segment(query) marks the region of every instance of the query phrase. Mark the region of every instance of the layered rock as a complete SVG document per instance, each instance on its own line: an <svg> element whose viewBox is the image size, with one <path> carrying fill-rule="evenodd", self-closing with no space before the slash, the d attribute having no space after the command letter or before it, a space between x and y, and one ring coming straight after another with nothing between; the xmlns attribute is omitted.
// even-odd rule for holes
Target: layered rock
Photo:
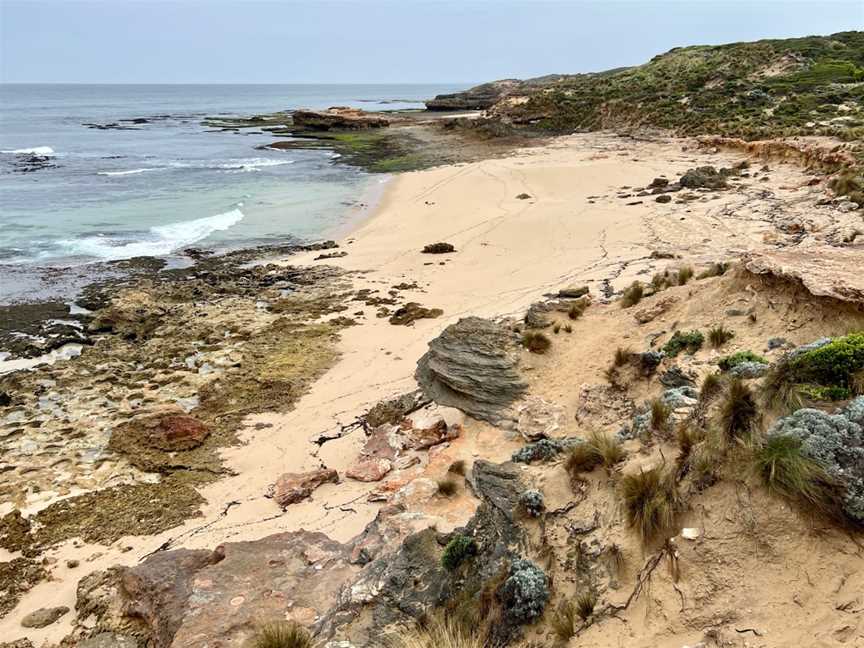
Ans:
<svg viewBox="0 0 864 648"><path fill-rule="evenodd" d="M389 127L390 120L383 116L348 107L331 107L325 111L303 110L294 111L292 115L295 127L306 130L318 131L341 130L356 130Z"/></svg>
<svg viewBox="0 0 864 648"><path fill-rule="evenodd" d="M860 272L861 252L855 249L819 246L818 247L771 250L751 253L744 258L743 265L749 272L759 275L770 275L791 280L802 285L812 294L858 304L864 303L864 275Z"/></svg>
<svg viewBox="0 0 864 648"><path fill-rule="evenodd" d="M415 376L425 396L440 404L454 407L473 417L494 423L515 418L510 408L514 401L525 392L527 386L518 372L519 355L516 335L499 323L476 317L467 317L449 326L436 338L429 343L429 350L419 361Z"/></svg>

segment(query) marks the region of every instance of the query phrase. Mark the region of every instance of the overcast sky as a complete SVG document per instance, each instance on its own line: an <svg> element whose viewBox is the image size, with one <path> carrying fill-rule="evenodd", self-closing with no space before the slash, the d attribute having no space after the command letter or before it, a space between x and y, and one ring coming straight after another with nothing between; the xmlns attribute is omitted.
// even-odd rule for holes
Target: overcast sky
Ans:
<svg viewBox="0 0 864 648"><path fill-rule="evenodd" d="M864 28L864 0L691 0L667 1L583 0L96 0L0 0L0 82L205 83L475 82L508 77L530 77L549 73L591 71L636 64L676 46L820 34Z"/></svg>

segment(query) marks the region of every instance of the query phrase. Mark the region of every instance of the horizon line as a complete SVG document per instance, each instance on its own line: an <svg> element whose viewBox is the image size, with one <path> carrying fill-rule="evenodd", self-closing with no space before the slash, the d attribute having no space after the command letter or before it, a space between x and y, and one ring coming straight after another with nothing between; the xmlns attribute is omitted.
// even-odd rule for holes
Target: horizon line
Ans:
<svg viewBox="0 0 864 648"><path fill-rule="evenodd" d="M331 85L335 86L340 85L370 86L375 85L454 85L477 84L477 81L439 81L359 82L261 82L256 83L223 81L215 82L124 82L80 81L0 81L0 85L122 85L129 86L152 85L242 85L254 86L267 85Z"/></svg>

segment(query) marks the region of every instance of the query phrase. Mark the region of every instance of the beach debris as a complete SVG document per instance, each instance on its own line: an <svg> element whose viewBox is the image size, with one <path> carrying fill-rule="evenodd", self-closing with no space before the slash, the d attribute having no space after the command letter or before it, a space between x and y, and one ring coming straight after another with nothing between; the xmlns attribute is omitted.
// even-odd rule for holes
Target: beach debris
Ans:
<svg viewBox="0 0 864 648"><path fill-rule="evenodd" d="M429 254L439 254L450 253L455 252L455 248L452 244L443 242L439 242L437 243L428 244L423 248L422 253Z"/></svg>
<svg viewBox="0 0 864 648"><path fill-rule="evenodd" d="M681 536L685 539L692 540L698 539L701 535L701 530L698 528L683 528L681 532Z"/></svg>
<svg viewBox="0 0 864 648"><path fill-rule="evenodd" d="M338 483L338 474L336 470L325 468L302 473L285 473L278 478L273 489L273 497L279 506L284 507L301 501L309 497L314 490L325 483Z"/></svg>
<svg viewBox="0 0 864 648"><path fill-rule="evenodd" d="M523 200L531 199L533 197L532 196L526 193L521 193L516 196L516 199Z"/></svg>
<svg viewBox="0 0 864 648"><path fill-rule="evenodd" d="M454 407L473 417L493 423L516 418L508 408L528 388L517 370L519 359L519 337L503 325L484 318L467 317L449 326L437 337L429 343L429 351L419 360L415 376L425 396L439 404Z"/></svg>

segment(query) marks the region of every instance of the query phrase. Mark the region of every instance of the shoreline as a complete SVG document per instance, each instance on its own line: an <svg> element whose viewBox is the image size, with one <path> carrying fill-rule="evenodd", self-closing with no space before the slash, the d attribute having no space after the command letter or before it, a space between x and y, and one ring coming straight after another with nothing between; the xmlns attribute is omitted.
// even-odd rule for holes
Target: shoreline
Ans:
<svg viewBox="0 0 864 648"><path fill-rule="evenodd" d="M19 617L35 608L73 604L77 580L86 571L133 563L161 547L212 548L224 542L257 539L273 533L302 528L326 533L341 542L359 534L381 507L363 498L377 485L348 480L320 487L312 498L281 512L266 492L279 474L326 466L344 474L365 440L360 433L345 434L318 446L311 439L340 430L378 402L413 389L415 363L441 329L467 315L494 317L519 315L545 293L554 293L573 284L586 285L601 303L637 278L674 263L651 253L685 254L688 261L710 263L742 251L764 248L771 224L757 216L720 223L718 215L729 209L744 214L754 200L747 191L668 205L622 197L630 186L645 186L656 176L679 174L701 164L731 165L744 158L739 153L699 151L691 141L669 138L643 143L604 133L563 137L507 157L401 174L381 184L377 202L343 234L340 250L349 254L323 262L348 271L354 290L369 289L385 294L397 283L417 285L401 292L398 299L444 310L441 317L417 320L413 326L394 326L376 313L377 306L357 304L359 325L343 329L337 347L341 356L286 413L262 413L246 417L239 431L240 445L223 448L220 454L230 474L203 487L203 516L153 536L127 536L108 547L67 542L45 553L56 561L55 581L40 583L26 594L14 612L0 620L0 635L20 636ZM517 444L486 424L456 416L466 433L446 450L449 455L505 459ZM807 176L797 168L777 168L770 183L776 192L796 195ZM71 615L48 628L27 634L35 641L57 641L70 630ZM291 266L321 265L316 251L298 253L279 262ZM421 254L424 244L452 242L457 252L441 256ZM442 529L456 524L472 511L440 511ZM69 558L82 562L78 573L63 566ZM422 478L427 465L407 474Z"/></svg>

